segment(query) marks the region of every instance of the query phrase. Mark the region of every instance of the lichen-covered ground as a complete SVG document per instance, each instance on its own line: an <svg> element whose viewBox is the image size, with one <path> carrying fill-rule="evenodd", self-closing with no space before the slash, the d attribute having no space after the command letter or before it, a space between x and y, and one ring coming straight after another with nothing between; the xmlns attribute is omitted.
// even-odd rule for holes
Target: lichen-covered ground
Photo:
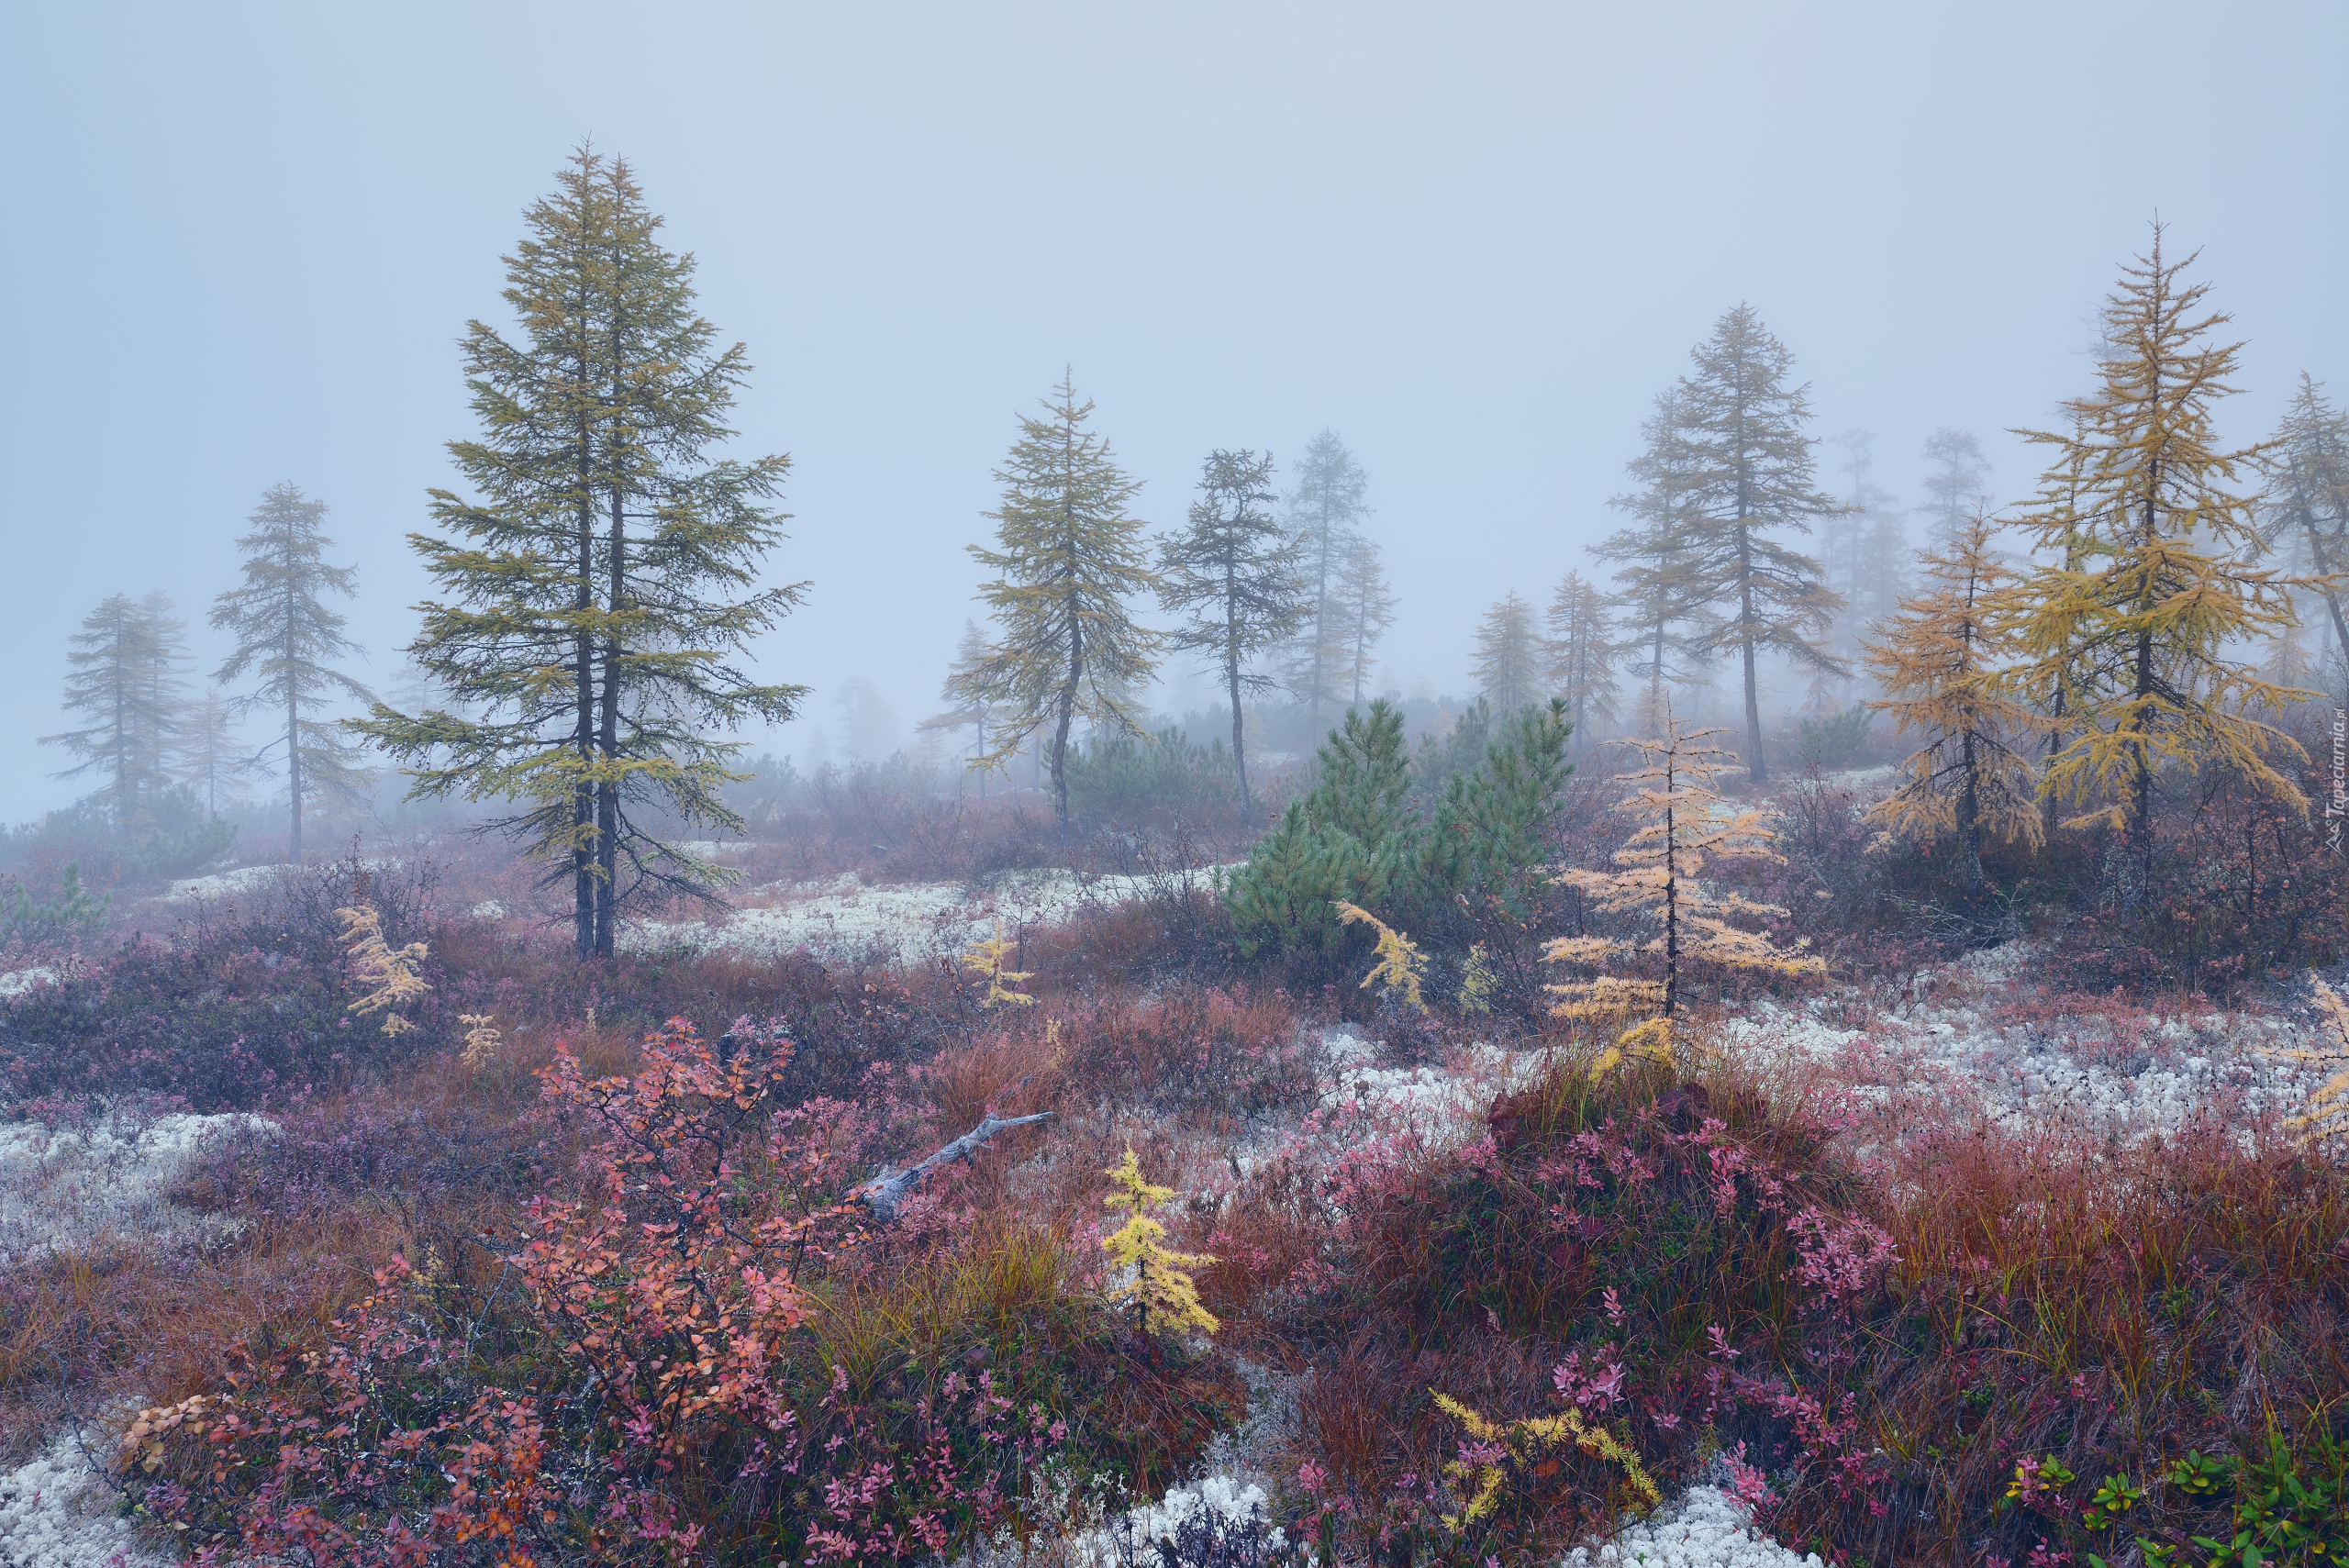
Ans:
<svg viewBox="0 0 2349 1568"><path fill-rule="evenodd" d="M2305 1096L2312 1077L2289 1053L2308 1038L2306 1022L2290 1007L2155 1011L2048 990L2033 947L2016 941L1910 977L1898 995L1835 988L1795 1003L1758 1001L1706 1035L1708 1043L1776 1072L1829 1075L1898 1127L1900 1106L1930 1099L1943 1115L1971 1111L1999 1124L2061 1123L2121 1140L2174 1129L2198 1112L2287 1109ZM960 952L996 929L1041 926L1156 886L1142 880L1028 873L985 883L867 886L856 878L756 890L747 907L719 921L649 924L629 939L638 948L712 948L919 962ZM0 1123L0 1273L39 1251L93 1254L116 1247L171 1248L202 1244L221 1224L172 1206L169 1187L201 1139L241 1118L119 1111L91 1126ZM1253 1160L1318 1143L1329 1154L1373 1138L1408 1136L1440 1143L1475 1136L1492 1098L1539 1071L1539 1053L1478 1045L1436 1062L1405 1062L1355 1031L1319 1032L1319 1090L1308 1105L1242 1129L1230 1146L1203 1151L1187 1176L1203 1197ZM0 1480L0 1564L64 1568L145 1560L80 1443L69 1433ZM1643 1562L1661 1568L1802 1568L1808 1560L1754 1535L1736 1497L1713 1486L1697 1486L1613 1542L1570 1555L1568 1568ZM1137 1511L1142 1532L1197 1509L1240 1517L1265 1495L1243 1447L1223 1444L1212 1473Z"/></svg>

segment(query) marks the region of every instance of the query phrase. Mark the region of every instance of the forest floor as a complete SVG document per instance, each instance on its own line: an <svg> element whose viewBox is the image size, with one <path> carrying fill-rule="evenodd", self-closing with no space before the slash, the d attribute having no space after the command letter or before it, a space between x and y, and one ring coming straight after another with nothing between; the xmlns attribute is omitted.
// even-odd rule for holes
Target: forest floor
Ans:
<svg viewBox="0 0 2349 1568"><path fill-rule="evenodd" d="M1854 1156L1920 1122L1978 1122L2021 1134L2051 1129L2121 1148L2212 1117L2250 1125L2296 1108L2315 1081L2293 1055L2315 1032L2290 1000L2223 1007L2192 997L2161 1006L2064 991L2032 941L2013 941L1901 976L1753 1001L1693 1026L1690 1044L1750 1078L1850 1105ZM1147 1140L1152 1170L1195 1215L1217 1212L1264 1168L1332 1169L1372 1144L1456 1151L1485 1135L1492 1105L1542 1078L1553 1047L1534 1037L1458 1029L1436 1040L1308 1018L1290 1044L1311 1080L1307 1096L1227 1113L1178 1115L1105 1100L1068 1112L1053 1137L1087 1150ZM92 1118L44 1114L0 1123L0 1278L39 1258L213 1252L236 1239L239 1221L184 1200L189 1160L234 1139L273 1136L276 1123L249 1115L200 1115L130 1102ZM756 964L796 952L838 962L937 967L994 933L1029 939L1141 895L1168 895L1166 875L1077 875L1063 871L1016 871L967 880L887 880L852 873L751 886L730 917L648 921L627 937L633 953L725 955ZM144 1390L118 1394L42 1440L15 1433L6 1449L29 1457L0 1473L0 1562L10 1568L71 1568L169 1559L167 1543L136 1539L116 1510L105 1470L108 1439ZM1791 1568L1808 1556L1771 1540L1720 1476L1698 1476L1651 1518L1566 1560L1570 1568L1639 1561L1657 1568ZM1265 1501L1296 1423L1277 1375L1265 1375L1237 1440L1221 1439L1177 1491L1139 1504L1143 1526L1195 1506L1237 1513ZM1065 1159L1048 1145L1000 1176L1007 1194L1052 1189ZM175 887L178 899L235 899L269 880L262 868ZM56 971L39 967L0 976L0 996L56 984ZM472 907L476 925L498 929L506 908L489 900Z"/></svg>

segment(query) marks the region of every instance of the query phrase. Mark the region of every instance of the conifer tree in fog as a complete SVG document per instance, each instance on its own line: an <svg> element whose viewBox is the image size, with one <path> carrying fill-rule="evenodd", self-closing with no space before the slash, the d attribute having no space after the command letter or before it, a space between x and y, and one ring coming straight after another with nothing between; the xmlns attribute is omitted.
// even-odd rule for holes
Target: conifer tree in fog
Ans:
<svg viewBox="0 0 2349 1568"><path fill-rule="evenodd" d="M967 620L941 690L942 699L950 705L945 710L921 720L917 728L926 733L943 733L967 728L973 732L969 760L974 763L988 755L988 742L993 714L989 706L961 695L963 684L988 655L988 644L975 623ZM999 762L979 769L982 796L985 792L987 773L1005 771Z"/></svg>
<svg viewBox="0 0 2349 1568"><path fill-rule="evenodd" d="M975 560L996 574L979 588L995 618L996 633L983 660L950 683L956 700L987 705L996 713L992 745L973 766L1006 766L1034 739L1041 738L1059 828L1069 827L1066 762L1074 723L1082 717L1102 733L1143 735L1126 697L1152 675L1162 639L1134 621L1127 601L1159 585L1142 539L1143 523L1127 510L1140 485L1117 465L1103 437L1085 428L1095 406L1078 402L1066 376L1041 417L1021 417L1021 435L995 477L1006 486L999 509L985 515L998 523L996 547L968 546Z"/></svg>
<svg viewBox="0 0 2349 1568"><path fill-rule="evenodd" d="M2266 460L2269 485L2261 518L2263 540L2310 580L2310 586L2325 609L2332 660L2349 669L2349 624L2343 615L2344 573L2349 573L2349 417L2335 408L2319 384L2303 373L2299 387L2273 439Z"/></svg>
<svg viewBox="0 0 2349 1568"><path fill-rule="evenodd" d="M1641 733L1659 733L1667 704L1666 686L1702 679L1702 656L1696 651L1716 618L1702 602L1696 569L1693 449L1683 440L1684 404L1675 390L1657 396L1652 415L1642 423L1643 450L1627 467L1640 487L1610 501L1609 506L1631 516L1632 522L1591 550L1595 558L1618 564L1610 603L1622 612L1617 620L1625 642L1626 670L1640 684L1634 722Z"/></svg>
<svg viewBox="0 0 2349 1568"><path fill-rule="evenodd" d="M1475 634L1472 673L1484 698L1502 714L1512 713L1542 698L1542 658L1531 605L1513 591L1493 605L1480 619Z"/></svg>
<svg viewBox="0 0 2349 1568"><path fill-rule="evenodd" d="M1909 554L1902 511L1895 504L1896 498L1874 481L1873 433L1854 428L1833 439L1847 455L1841 471L1851 476L1842 509L1820 520L1820 557L1826 581L1845 601L1831 645L1839 654L1855 651L1872 625L1896 613L1909 576Z"/></svg>
<svg viewBox="0 0 2349 1568"><path fill-rule="evenodd" d="M1221 675L1230 706L1233 758L1244 820L1253 820L1254 809L1247 774L1242 713L1243 692L1264 690L1275 683L1252 667L1257 657L1288 639L1307 614L1308 584L1298 570L1305 544L1284 528L1269 507L1274 500L1272 455L1217 450L1203 462L1202 476L1183 532L1161 544L1159 597L1163 608L1187 617L1168 638L1170 648L1203 651ZM1330 602L1326 592L1318 602L1325 624Z"/></svg>
<svg viewBox="0 0 2349 1568"><path fill-rule="evenodd" d="M1929 521L1934 545L1945 549L1954 544L1974 513L1989 506L1983 488L1992 470L1976 437L1968 432L1942 427L1926 439L1922 455L1930 466L1922 483L1929 500L1922 509Z"/></svg>
<svg viewBox="0 0 2349 1568"><path fill-rule="evenodd" d="M2012 577L1995 546L1993 526L1978 512L1946 549L1924 556L1925 590L1873 629L1865 650L1887 697L1867 706L1895 715L1900 733L1923 742L1903 763L1901 786L1870 813L1875 819L1927 841L1942 832L1955 836L1959 884L1969 897L1983 888L1982 849L1987 835L2037 842L2043 830L2036 806L2037 772L2029 755L2039 718L2013 695L2005 670L2018 646L1999 602Z"/></svg>
<svg viewBox="0 0 2349 1568"><path fill-rule="evenodd" d="M2073 439L2067 444L2063 461L2042 475L2040 492L2021 519L2021 528L2033 536L2039 549L2053 553L2049 565L2066 575L2082 572L2102 527L2096 510L2099 504L2086 483L2090 451L2087 421L2076 406L2072 411ZM2075 690L2091 690L2104 676L2085 643L2069 628L2043 629L2029 658L2010 671L2008 678L2037 709L2043 735L2041 757L2042 777L2072 740L2070 716L2076 703ZM2040 803L2043 840L2053 836L2060 823L2060 801L2043 787ZM2004 595L2013 616L2026 618L2030 613L2026 584L2018 582Z"/></svg>
<svg viewBox="0 0 2349 1568"><path fill-rule="evenodd" d="M87 721L83 728L39 738L39 744L60 746L82 761L56 776L70 779L95 773L106 780L95 795L122 831L137 831L150 823L161 796L173 782L172 754L178 738L184 678L184 623L171 616L171 601L158 592L138 602L119 594L110 595L91 612L70 639L63 707Z"/></svg>
<svg viewBox="0 0 2349 1568"><path fill-rule="evenodd" d="M1820 639L1843 601L1824 582L1819 562L1773 537L1810 532L1812 519L1837 512L1841 503L1814 488L1808 386L1791 384L1792 354L1765 328L1752 307L1742 304L1720 317L1710 338L1692 351L1696 373L1682 377L1677 386L1694 597L1720 617L1696 645L1704 652L1735 651L1740 657L1743 691L1748 779L1758 784L1769 776L1762 740L1758 656L1773 650L1800 668L1843 675L1848 668Z"/></svg>
<svg viewBox="0 0 2349 1568"><path fill-rule="evenodd" d="M2283 708L2294 698L2230 655L2231 647L2271 636L2295 618L2279 573L2248 564L2260 547L2254 495L2240 484L2264 450L2220 450L2213 426L2215 405L2230 394L2240 345L2212 339L2231 317L2203 306L2209 285L2183 280L2193 259L2165 261L2157 225L2151 253L2128 269L2103 308L2105 344L2097 390L2070 403L2071 432L2021 432L2058 453L2043 484L2059 501L2023 518L2042 549L2063 556L2032 571L2016 594L2019 634L2033 662L2028 682L2063 681L2066 742L2047 762L2042 790L2083 808L2076 823L2101 822L2125 831L2132 851L2150 857L2157 775L2225 767L2246 786L2299 809L2307 804L2297 786L2267 761L2271 754L2300 755L2294 741L2251 715Z"/></svg>
<svg viewBox="0 0 2349 1568"><path fill-rule="evenodd" d="M709 458L750 369L741 344L717 350L717 328L696 313L692 256L670 252L627 164L582 149L526 218L529 234L507 262L507 297L525 328L518 340L473 321L462 346L481 438L449 447L477 500L434 490L431 511L443 534L410 536L441 596L420 606L425 624L409 652L452 702L415 715L380 706L358 726L407 768L415 795L511 800L519 809L498 823L572 890L574 950L581 959L612 954L618 918L633 901L677 893L706 897L728 873L662 842L632 814L647 808L721 835L741 832L743 821L721 798L742 745L723 736L749 721L788 722L807 688L751 680L738 661L798 603L807 585L758 586L763 558L784 538L774 502L790 465L782 454L744 462Z"/></svg>
<svg viewBox="0 0 2349 1568"><path fill-rule="evenodd" d="M1342 611L1343 578L1360 539L1356 525L1365 516L1366 474L1335 432L1326 428L1309 443L1304 457L1295 467L1296 485L1287 498L1288 517L1296 536L1308 595L1300 632L1292 650L1287 684L1315 719L1348 684L1341 673L1350 662L1351 627Z"/></svg>
<svg viewBox="0 0 2349 1568"><path fill-rule="evenodd" d="M186 707L180 721L173 753L173 777L192 789L203 804L206 817L217 817L222 806L249 797L254 763L237 729L235 717L228 703L215 691L207 690L205 695Z"/></svg>
<svg viewBox="0 0 2349 1568"><path fill-rule="evenodd" d="M1344 631L1343 660L1338 674L1349 695L1349 709L1361 707L1374 666L1374 651L1393 621L1398 601L1387 584L1377 547L1366 539L1358 539L1347 555L1345 565L1330 593L1331 617Z"/></svg>
<svg viewBox="0 0 2349 1568"><path fill-rule="evenodd" d="M322 530L328 505L304 496L299 488L286 483L269 489L250 519L252 530L237 541L244 556L241 585L217 595L208 618L214 628L229 632L234 646L211 678L225 684L253 676L256 688L232 700L233 712L267 712L277 726L276 736L257 756L283 749L288 790L288 859L298 863L303 856L302 829L306 810L320 800L350 801L362 795L367 776L344 727L321 716L320 707L337 696L372 703L372 693L336 664L361 651L341 631L347 619L325 603L328 595L352 596L356 567L332 567L324 558L332 542Z"/></svg>
<svg viewBox="0 0 2349 1568"><path fill-rule="evenodd" d="M1586 750L1592 739L1592 726L1603 722L1611 726L1620 721L1616 701L1624 651L1615 640L1615 628L1607 612L1606 597L1596 585L1570 571L1557 586L1547 613L1547 674L1551 691L1566 702L1575 750Z"/></svg>

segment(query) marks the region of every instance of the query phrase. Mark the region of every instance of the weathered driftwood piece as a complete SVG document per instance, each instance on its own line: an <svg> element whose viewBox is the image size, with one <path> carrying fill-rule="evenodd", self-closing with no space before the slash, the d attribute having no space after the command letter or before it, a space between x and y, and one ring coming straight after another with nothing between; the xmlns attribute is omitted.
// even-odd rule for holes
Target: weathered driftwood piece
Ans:
<svg viewBox="0 0 2349 1568"><path fill-rule="evenodd" d="M885 1166L870 1181L851 1193L851 1200L864 1203L882 1222L889 1221L912 1188L936 1169L971 1156L1003 1130L1047 1119L1052 1113L1048 1112L1007 1118L989 1114L976 1127L914 1165L902 1170Z"/></svg>

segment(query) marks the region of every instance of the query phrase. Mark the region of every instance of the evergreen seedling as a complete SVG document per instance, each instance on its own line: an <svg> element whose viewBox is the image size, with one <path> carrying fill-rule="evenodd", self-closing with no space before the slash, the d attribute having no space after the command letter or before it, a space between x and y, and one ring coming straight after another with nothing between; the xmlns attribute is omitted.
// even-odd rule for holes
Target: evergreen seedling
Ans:
<svg viewBox="0 0 2349 1568"><path fill-rule="evenodd" d="M396 950L389 948L382 931L379 913L371 906L363 904L336 910L344 924L342 937L354 979L368 988L367 993L347 1009L362 1017L383 1011L382 1033L393 1038L416 1027L397 1010L431 989L417 971L429 953L426 944L417 941Z"/></svg>
<svg viewBox="0 0 2349 1568"><path fill-rule="evenodd" d="M1375 962L1361 983L1361 989L1378 984L1386 995L1397 997L1418 1011L1427 1011L1421 990L1427 960L1408 936L1397 930L1369 912L1349 902L1338 901L1334 905L1342 924L1368 924L1376 933Z"/></svg>
<svg viewBox="0 0 2349 1568"><path fill-rule="evenodd" d="M1898 614L1865 648L1888 695L1866 706L1894 714L1902 735L1915 734L1925 742L1902 763L1903 785L1869 813L1890 830L1926 839L1949 831L1958 839L1960 881L1968 895L1982 888L1981 853L1986 834L2037 844L2043 830L2036 802L2037 772L2019 743L2042 726L2036 715L2013 696L2003 669L2014 641L1998 608L1998 597L2012 577L1993 546L1994 528L1978 514L1963 525L1943 550L1924 557L1929 591L1901 603Z"/></svg>
<svg viewBox="0 0 2349 1568"><path fill-rule="evenodd" d="M1200 1304L1190 1271L1217 1262L1211 1255L1180 1253L1164 1247L1165 1228L1148 1212L1174 1196L1173 1189L1149 1184L1141 1172L1135 1153L1129 1145L1120 1165L1107 1172L1113 1189L1104 1201L1107 1207L1126 1211L1127 1222L1100 1243L1115 1265L1134 1272L1112 1292L1115 1299L1132 1302L1143 1333L1170 1335L1194 1329L1211 1335L1220 1328L1219 1322Z"/></svg>
<svg viewBox="0 0 2349 1568"><path fill-rule="evenodd" d="M1692 962L1786 975L1822 973L1824 961L1801 951L1780 949L1766 935L1729 925L1730 917L1786 917L1785 908L1715 893L1698 879L1709 858L1777 859L1760 812L1731 812L1710 785L1712 778L1735 764L1735 755L1708 742L1722 729L1690 730L1666 714L1664 736L1619 741L1640 754L1644 766L1616 778L1635 786L1616 808L1645 820L1614 857L1618 871L1566 869L1557 880L1585 895L1597 913L1631 916L1653 924L1656 932L1646 939L1590 936L1553 939L1544 945L1545 961L1598 967L1620 961L1661 960L1662 981L1608 974L1547 986L1560 999L1553 1012L1564 1017L1620 1017L1628 1006L1656 1006L1665 1020L1676 1015L1683 968ZM1617 1042L1620 1049L1669 1047L1669 1031L1643 1030Z"/></svg>
<svg viewBox="0 0 2349 1568"><path fill-rule="evenodd" d="M991 1007L1002 1002L1016 1006L1031 1006L1038 1000L1035 996L1008 988L1006 983L1016 985L1034 978L1033 972L1013 972L1006 966L1017 945L1004 936L999 921L991 938L982 940L962 956L963 966L974 976L985 979L987 988L980 1002L981 1007Z"/></svg>

